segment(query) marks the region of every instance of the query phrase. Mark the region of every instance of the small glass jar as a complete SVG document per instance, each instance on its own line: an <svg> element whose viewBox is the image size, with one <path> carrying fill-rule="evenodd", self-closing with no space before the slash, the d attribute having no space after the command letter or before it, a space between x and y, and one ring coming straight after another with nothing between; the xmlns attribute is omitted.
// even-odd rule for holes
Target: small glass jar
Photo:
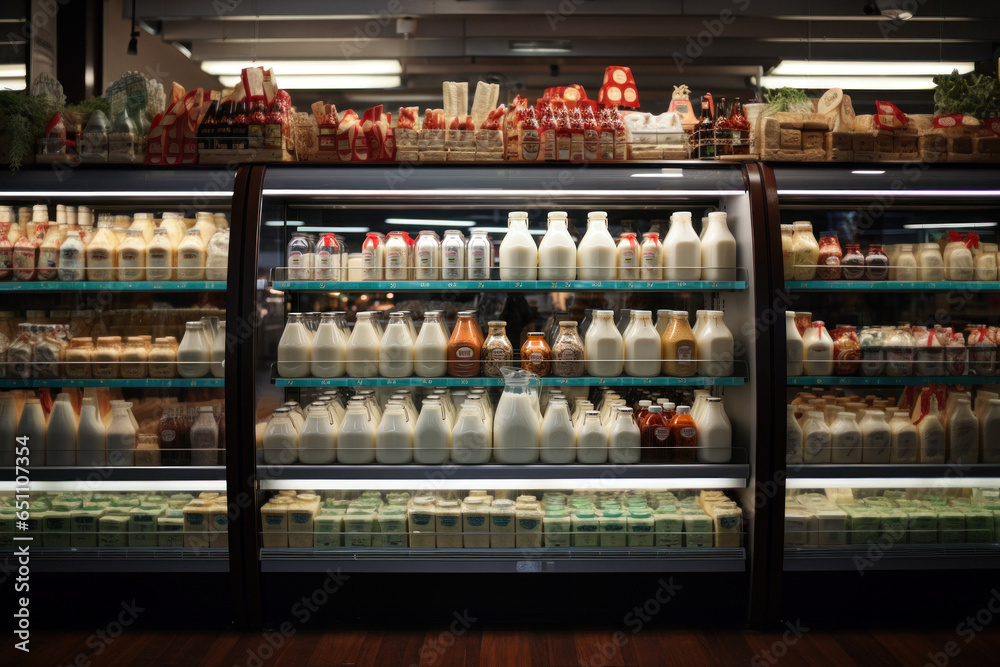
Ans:
<svg viewBox="0 0 1000 667"><path fill-rule="evenodd" d="M122 351L121 360L121 377L124 379L139 379L147 377L148 350L142 337L134 336L126 338L126 343Z"/></svg>
<svg viewBox="0 0 1000 667"><path fill-rule="evenodd" d="M843 278L846 280L862 280L865 276L865 256L861 253L859 244L846 244L846 252L841 260Z"/></svg>
<svg viewBox="0 0 1000 667"><path fill-rule="evenodd" d="M93 339L88 337L73 338L66 349L64 359L66 363L65 370L65 377L72 379L84 379L91 378L92 374L91 364L94 354L94 348Z"/></svg>
<svg viewBox="0 0 1000 667"><path fill-rule="evenodd" d="M861 355L861 373L867 377L877 377L883 374L884 366L884 352L883 348L884 340L882 328L869 326L863 328L859 337L859 343Z"/></svg>
<svg viewBox="0 0 1000 667"><path fill-rule="evenodd" d="M945 279L944 262L939 245L936 243L924 243L920 245L917 257L918 271L918 280L928 282L939 282Z"/></svg>
<svg viewBox="0 0 1000 667"><path fill-rule="evenodd" d="M819 247L818 267L816 272L818 280L838 280L841 276L841 262L843 254L837 235L828 235L820 238Z"/></svg>
<svg viewBox="0 0 1000 667"><path fill-rule="evenodd" d="M506 321L489 321L488 326L488 333L482 347L483 374L489 377L503 377L502 369L511 367L513 360L513 347L505 332Z"/></svg>
<svg viewBox="0 0 1000 667"><path fill-rule="evenodd" d="M155 339L148 353L148 371L150 377L164 379L177 377L176 357L177 347L176 339L172 337L160 337Z"/></svg>
<svg viewBox="0 0 1000 667"><path fill-rule="evenodd" d="M832 333L834 345L834 375L852 376L857 374L861 355L860 343L854 326L838 324Z"/></svg>
<svg viewBox="0 0 1000 667"><path fill-rule="evenodd" d="M998 278L998 269L997 258L998 244L994 243L981 243L981 252L975 257L974 264L976 281L996 281Z"/></svg>
<svg viewBox="0 0 1000 667"><path fill-rule="evenodd" d="M520 350L521 368L543 377L549 375L551 370L551 360L552 356L551 349L545 340L545 332L530 332Z"/></svg>
<svg viewBox="0 0 1000 667"><path fill-rule="evenodd" d="M552 366L553 374L558 377L582 377L585 365L584 343L578 332L578 324L574 321L567 320L558 322L559 330L552 347Z"/></svg>
<svg viewBox="0 0 1000 667"><path fill-rule="evenodd" d="M872 243L869 247L867 256L865 258L865 272L867 280L880 281L886 280L888 276L889 259L883 250L881 244L876 244Z"/></svg>
<svg viewBox="0 0 1000 667"><path fill-rule="evenodd" d="M905 282L917 281L917 259L913 252L913 246L909 244L902 244L897 246L898 251L893 262L894 266L890 270L890 279Z"/></svg>
<svg viewBox="0 0 1000 667"><path fill-rule="evenodd" d="M314 275L313 270L314 245L311 241L308 234L303 232L294 232L287 247L286 258L287 280L312 280Z"/></svg>
<svg viewBox="0 0 1000 667"><path fill-rule="evenodd" d="M115 379L119 377L119 368L121 359L122 343L120 336L104 336L98 338L94 350L92 368L93 377L99 379Z"/></svg>

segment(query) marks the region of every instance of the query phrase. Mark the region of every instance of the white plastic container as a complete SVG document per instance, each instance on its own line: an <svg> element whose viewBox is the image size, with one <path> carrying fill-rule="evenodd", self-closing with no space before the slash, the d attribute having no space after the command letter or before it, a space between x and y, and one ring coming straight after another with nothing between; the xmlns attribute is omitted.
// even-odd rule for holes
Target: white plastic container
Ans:
<svg viewBox="0 0 1000 667"><path fill-rule="evenodd" d="M451 447L450 454L452 462L458 464L483 464L489 462L492 449L492 419L488 421L483 419L481 408L473 402L465 401L451 431Z"/></svg>
<svg viewBox="0 0 1000 667"><path fill-rule="evenodd" d="M707 224L701 236L701 260L702 272L701 279L708 281L732 281L736 279L736 253L737 247L735 238L727 226L727 216L725 212L714 211L709 213Z"/></svg>
<svg viewBox="0 0 1000 667"><path fill-rule="evenodd" d="M588 411L585 415L584 419L577 431L577 462L585 464L599 464L606 463L608 458L608 432L602 423L599 411Z"/></svg>
<svg viewBox="0 0 1000 667"><path fill-rule="evenodd" d="M695 331L696 349L696 355L698 359L697 373L702 376L711 377L720 377L731 376L734 371L734 364L735 348L733 335L723 319L724 311L706 311L704 315L704 324L700 331Z"/></svg>
<svg viewBox="0 0 1000 667"><path fill-rule="evenodd" d="M617 407L617 418L613 421L608 433L608 459L611 464L630 464L639 463L640 459L641 434L638 426L634 421L632 408Z"/></svg>
<svg viewBox="0 0 1000 667"><path fill-rule="evenodd" d="M577 274L577 250L576 245L568 231L568 219L566 211L554 211L548 213L548 225L546 233L539 244L538 253L538 279L543 280L563 281L574 280Z"/></svg>
<svg viewBox="0 0 1000 667"><path fill-rule="evenodd" d="M664 272L666 280L696 281L701 279L701 241L698 234L694 231L690 212L677 212L671 216L670 228L663 242L664 252Z"/></svg>
<svg viewBox="0 0 1000 667"><path fill-rule="evenodd" d="M854 413L845 411L839 413L830 426L831 436L831 444L830 459L831 463L861 463L863 454L862 433Z"/></svg>
<svg viewBox="0 0 1000 667"><path fill-rule="evenodd" d="M340 463L347 464L367 464L376 461L376 427L364 402L350 401L348 405L338 433L337 456Z"/></svg>
<svg viewBox="0 0 1000 667"><path fill-rule="evenodd" d="M414 448L413 461L418 464L433 465L446 463L451 456L451 427L445 407L442 401L432 401L424 400L414 428Z"/></svg>
<svg viewBox="0 0 1000 667"><path fill-rule="evenodd" d="M607 213L602 211L588 212L588 228L577 249L577 279L582 280L614 280L617 275L617 268L616 245L608 230L608 224Z"/></svg>
<svg viewBox="0 0 1000 667"><path fill-rule="evenodd" d="M536 280L538 275L538 249L533 238L528 230L528 214L524 212L510 212L508 219L508 230L499 248L499 271L501 280L512 280L517 281Z"/></svg>
<svg viewBox="0 0 1000 667"><path fill-rule="evenodd" d="M917 430L910 420L910 416L904 412L897 412L889 423L891 436L890 447L890 463L917 463Z"/></svg>
<svg viewBox="0 0 1000 667"><path fill-rule="evenodd" d="M177 366L178 374L184 378L201 378L209 374L212 356L211 345L205 333L205 324L200 321L186 323L185 333L177 349Z"/></svg>
<svg viewBox="0 0 1000 667"><path fill-rule="evenodd" d="M828 376L833 374L833 341L822 321L813 321L803 336L804 357L803 362L803 371L806 376Z"/></svg>
<svg viewBox="0 0 1000 667"><path fill-rule="evenodd" d="M803 432L803 463L807 464L822 463L829 463L831 459L831 445L832 433L827 425L821 412L808 412L802 426Z"/></svg>
<svg viewBox="0 0 1000 667"><path fill-rule="evenodd" d="M957 464L974 464L979 462L979 423L971 409L969 398L962 397L957 400L954 412L949 417L947 423L947 445L948 449L947 462Z"/></svg>

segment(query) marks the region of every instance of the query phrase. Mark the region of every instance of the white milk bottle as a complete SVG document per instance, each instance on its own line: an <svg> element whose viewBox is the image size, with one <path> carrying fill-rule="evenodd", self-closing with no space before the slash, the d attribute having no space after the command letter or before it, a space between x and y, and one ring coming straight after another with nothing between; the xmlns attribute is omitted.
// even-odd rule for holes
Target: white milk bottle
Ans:
<svg viewBox="0 0 1000 667"><path fill-rule="evenodd" d="M369 232L366 236L366 238L362 245L361 257L362 261L361 280L382 280L384 275L383 271L384 257L384 242L382 236L375 232Z"/></svg>
<svg viewBox="0 0 1000 667"><path fill-rule="evenodd" d="M854 414L850 412L840 412L830 426L831 434L831 440L830 463L860 463L862 459L862 432Z"/></svg>
<svg viewBox="0 0 1000 667"><path fill-rule="evenodd" d="M918 437L918 463L944 463L946 456L946 436L944 427L940 420L938 403L934 396L928 396L925 413L923 404L916 407L920 416L916 424Z"/></svg>
<svg viewBox="0 0 1000 667"><path fill-rule="evenodd" d="M373 377L377 375L379 370L379 336L373 320L373 313L369 312L358 313L354 329L347 343L347 374L351 377Z"/></svg>
<svg viewBox="0 0 1000 667"><path fill-rule="evenodd" d="M588 411L576 433L577 445L576 451L578 463L589 464L601 464L607 462L608 454L608 431L601 422L600 413L596 411Z"/></svg>
<svg viewBox="0 0 1000 667"><path fill-rule="evenodd" d="M548 213L548 228L539 245L538 252L538 279L543 280L575 280L577 272L577 247L568 231L568 217L566 211L554 211Z"/></svg>
<svg viewBox="0 0 1000 667"><path fill-rule="evenodd" d="M587 230L577 249L577 279L582 280L614 280L617 275L617 249L613 238L608 230L608 224L607 213L602 211L588 212L588 225Z"/></svg>
<svg viewBox="0 0 1000 667"><path fill-rule="evenodd" d="M12 392L2 392L0 396L0 466L14 466L15 460L15 450L17 446L15 440L19 418L16 400Z"/></svg>
<svg viewBox="0 0 1000 667"><path fill-rule="evenodd" d="M532 387L532 375L518 369L513 370L505 369L505 385L494 415L493 432L494 454L497 463L506 464L524 464L537 462L539 457L540 418L537 406L538 402L537 389Z"/></svg>
<svg viewBox="0 0 1000 667"><path fill-rule="evenodd" d="M280 377L296 378L309 376L310 370L311 346L312 342L301 314L297 313L290 313L278 345L277 354L277 372Z"/></svg>
<svg viewBox="0 0 1000 667"><path fill-rule="evenodd" d="M441 243L437 233L432 230L420 230L414 246L415 256L414 279L422 281L439 280L441 275Z"/></svg>
<svg viewBox="0 0 1000 667"><path fill-rule="evenodd" d="M563 400L553 400L549 405L541 424L540 439L541 444L540 459L542 463L551 464L564 464L573 463L576 458L576 434L571 420L567 402Z"/></svg>
<svg viewBox="0 0 1000 667"><path fill-rule="evenodd" d="M640 264L641 268L640 273L640 279L647 281L657 281L663 279L663 247L660 242L659 233L650 231L644 235L640 248Z"/></svg>
<svg viewBox="0 0 1000 667"><path fill-rule="evenodd" d="M617 377L621 375L624 365L624 341L614 322L614 313L610 310L597 310L593 312L594 321L586 333L585 342L586 372L593 377Z"/></svg>
<svg viewBox="0 0 1000 667"><path fill-rule="evenodd" d="M403 232L390 232L386 238L384 250L385 261L384 272L384 280L391 281L401 281L408 280L410 275L409 264L409 246Z"/></svg>
<svg viewBox="0 0 1000 667"><path fill-rule="evenodd" d="M803 336L803 345L804 349L803 368L805 375L814 376L828 376L833 374L833 341L823 321L813 321Z"/></svg>
<svg viewBox="0 0 1000 667"><path fill-rule="evenodd" d="M785 459L787 464L799 464L803 462L802 449L803 434L802 429L795 417L795 406L787 405L786 430L786 455Z"/></svg>
<svg viewBox="0 0 1000 667"><path fill-rule="evenodd" d="M399 404L390 404L386 408L378 427L375 432L375 457L377 462L381 464L400 464L409 463L414 460L414 430L404 407Z"/></svg>
<svg viewBox="0 0 1000 667"><path fill-rule="evenodd" d="M916 428L912 423L908 414L904 412L897 412L889 423L891 436L890 447L890 463L917 463L917 443L918 437Z"/></svg>
<svg viewBox="0 0 1000 667"><path fill-rule="evenodd" d="M323 378L342 377L346 371L347 349L347 341L336 321L333 313L323 313L320 324L314 336L310 349L310 369L312 377Z"/></svg>
<svg viewBox="0 0 1000 667"><path fill-rule="evenodd" d="M696 423L697 431L697 459L699 463L728 463L732 457L732 427L723 405L721 398L712 397L705 399L705 406L699 415Z"/></svg>
<svg viewBox="0 0 1000 667"><path fill-rule="evenodd" d="M442 401L432 401L424 400L414 428L414 448L413 459L415 463L420 464L433 465L446 463L451 455L451 428L446 410Z"/></svg>
<svg viewBox="0 0 1000 667"><path fill-rule="evenodd" d="M970 400L963 397L958 399L955 409L949 418L947 424L947 444L948 452L947 463L972 464L979 462L979 423L971 409ZM51 447L48 455L51 457Z"/></svg>
<svg viewBox="0 0 1000 667"><path fill-rule="evenodd" d="M27 398L25 402L17 425L16 438L27 438L26 444L30 457L29 465L38 466L46 466L46 422L44 413L38 398ZM22 441L15 440L18 447L22 446Z"/></svg>
<svg viewBox="0 0 1000 667"><path fill-rule="evenodd" d="M462 280L466 279L465 261L466 257L466 243L461 230L446 230L441 245L441 253L442 263L441 278L445 280Z"/></svg>
<svg viewBox="0 0 1000 667"><path fill-rule="evenodd" d="M631 232L623 232L617 245L616 250L617 279L633 281L639 279L641 274L641 253L636 234Z"/></svg>
<svg viewBox="0 0 1000 667"><path fill-rule="evenodd" d="M425 312L424 321L415 342L413 352L413 370L419 377L443 377L447 370L447 349L449 336L441 320L441 313L437 311Z"/></svg>
<svg viewBox="0 0 1000 667"><path fill-rule="evenodd" d="M176 276L177 254L177 248L170 235L169 229L161 226L154 230L153 237L146 246L145 253L146 279L150 281L164 281L173 280Z"/></svg>
<svg viewBox="0 0 1000 667"><path fill-rule="evenodd" d="M633 418L633 409L625 407L616 408L618 415L608 432L608 460L614 464L630 464L639 463L640 457L641 434L638 426Z"/></svg>
<svg viewBox="0 0 1000 667"><path fill-rule="evenodd" d="M795 313L792 311L786 311L786 375L789 377L795 377L803 375L804 342L795 323Z"/></svg>
<svg viewBox="0 0 1000 667"><path fill-rule="evenodd" d="M624 370L627 375L635 377L654 377L659 375L662 363L660 358L661 346L661 339L652 323L652 312L647 310L631 310L631 322L623 338Z"/></svg>
<svg viewBox="0 0 1000 667"><path fill-rule="evenodd" d="M467 245L467 255L466 260L468 280L487 280L492 277L493 261L493 247L486 230L473 230Z"/></svg>
<svg viewBox="0 0 1000 667"><path fill-rule="evenodd" d="M508 220L508 230L499 248L500 279L520 281L537 279L538 257L538 249L533 238L528 230L528 214L524 212L510 212Z"/></svg>
<svg viewBox="0 0 1000 667"><path fill-rule="evenodd" d="M672 311L667 309L659 309L657 311L656 324L655 324L658 336L662 339L663 334L665 333L670 324Z"/></svg>
<svg viewBox="0 0 1000 667"><path fill-rule="evenodd" d="M889 463L891 459L891 442L892 438L890 425L886 422L884 413L880 410L866 410L859 424L863 441L861 463Z"/></svg>
<svg viewBox="0 0 1000 667"><path fill-rule="evenodd" d="M681 280L688 281L701 279L701 243L698 234L694 231L690 212L677 212L671 216L670 228L663 242L664 250L663 254L664 258L665 276L666 280Z"/></svg>
<svg viewBox="0 0 1000 667"><path fill-rule="evenodd" d="M50 466L76 466L76 443L77 419L68 393L61 392L53 403L48 422L46 448L46 464Z"/></svg>
<svg viewBox="0 0 1000 667"><path fill-rule="evenodd" d="M337 428L327 407L321 403L313 403L308 407L304 424L298 435L298 454L300 463L319 465L331 464L336 462Z"/></svg>
<svg viewBox="0 0 1000 667"><path fill-rule="evenodd" d="M379 373L382 377L393 378L409 377L413 373L414 357L414 344L403 313L391 313L389 323L381 340L378 347L379 363Z"/></svg>
<svg viewBox="0 0 1000 667"><path fill-rule="evenodd" d="M79 231L70 230L59 249L59 255L57 275L60 281L82 281L85 277L85 248Z"/></svg>
<svg viewBox="0 0 1000 667"><path fill-rule="evenodd" d="M178 280L196 281L205 279L206 249L199 230L194 228L188 230L177 249L177 276ZM309 278L312 275L310 267Z"/></svg>
<svg viewBox="0 0 1000 667"><path fill-rule="evenodd" d="M701 237L701 252L702 280L711 281L731 281L736 279L736 243L735 238L727 226L727 213L714 211L709 213L707 223Z"/></svg>
<svg viewBox="0 0 1000 667"><path fill-rule="evenodd" d="M291 418L289 408L280 408L275 410L265 428L263 439L263 454L265 465L286 465L296 463L298 459L298 433Z"/></svg>
<svg viewBox="0 0 1000 667"><path fill-rule="evenodd" d="M113 414L112 421L107 431L106 436L108 463L112 466L125 466L134 465L134 459L137 435L130 409L132 403L122 402L113 406L112 412Z"/></svg>
<svg viewBox="0 0 1000 667"><path fill-rule="evenodd" d="M451 459L454 464L480 464L489 462L492 448L492 420L484 420L481 408L471 401L466 401L463 405L451 433Z"/></svg>
<svg viewBox="0 0 1000 667"><path fill-rule="evenodd" d="M376 427L364 402L349 401L348 405L338 433L337 454L340 463L347 464L367 464L376 461Z"/></svg>
<svg viewBox="0 0 1000 667"><path fill-rule="evenodd" d="M980 416L980 429L981 459L983 463L1000 463L1000 399L990 399Z"/></svg>
<svg viewBox="0 0 1000 667"><path fill-rule="evenodd" d="M829 463L831 459L831 444L832 434L823 417L823 412L807 412L806 418L802 426L803 434L803 463L807 464L822 463Z"/></svg>
<svg viewBox="0 0 1000 667"><path fill-rule="evenodd" d="M181 378L200 378L208 375L211 362L211 346L205 334L205 324L200 321L186 322L184 335L177 349L177 370Z"/></svg>
<svg viewBox="0 0 1000 667"><path fill-rule="evenodd" d="M138 229L128 229L126 233L126 239L116 248L116 280L123 281L142 281L146 279L145 259L147 243L143 238L143 232Z"/></svg>
<svg viewBox="0 0 1000 667"><path fill-rule="evenodd" d="M705 323L700 331L695 331L696 349L696 355L698 359L697 373L702 376L711 377L718 377L731 376L734 371L734 357L735 351L733 335L723 320L724 311L707 311L704 316Z"/></svg>
<svg viewBox="0 0 1000 667"><path fill-rule="evenodd" d="M85 397L82 402L79 424L77 429L76 440L77 457L76 465L85 466L98 466L105 465L107 461L106 438L106 426L99 416L97 399L92 397Z"/></svg>

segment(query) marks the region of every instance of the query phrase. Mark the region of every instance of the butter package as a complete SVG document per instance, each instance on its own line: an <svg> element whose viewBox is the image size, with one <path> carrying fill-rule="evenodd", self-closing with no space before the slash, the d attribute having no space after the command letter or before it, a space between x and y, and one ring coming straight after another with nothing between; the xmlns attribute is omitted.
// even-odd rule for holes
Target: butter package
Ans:
<svg viewBox="0 0 1000 667"><path fill-rule="evenodd" d="M179 509L168 509L164 515L157 518L157 542L159 547L166 547L175 548L184 546L184 520L183 511Z"/></svg>
<svg viewBox="0 0 1000 667"><path fill-rule="evenodd" d="M946 509L938 512L938 541L942 544L955 544L965 542L965 515L959 510Z"/></svg>
<svg viewBox="0 0 1000 667"><path fill-rule="evenodd" d="M371 547L373 540L373 533L375 529L375 517L373 513L362 510L351 510L344 518L344 526L345 530L344 537L345 546L349 547L360 548Z"/></svg>
<svg viewBox="0 0 1000 667"><path fill-rule="evenodd" d="M679 548L683 547L684 521L682 516L676 513L674 507L669 506L663 511L659 510L654 514L655 546L666 548Z"/></svg>
<svg viewBox="0 0 1000 667"><path fill-rule="evenodd" d="M930 510L922 509L915 509L907 511L907 527L908 525L907 540L909 544L932 544L937 542L937 517L936 513Z"/></svg>
<svg viewBox="0 0 1000 667"><path fill-rule="evenodd" d="M855 545L862 545L877 542L879 535L879 517L871 510L867 510L864 508L852 508L847 511L849 536L849 543Z"/></svg>
<svg viewBox="0 0 1000 667"><path fill-rule="evenodd" d="M48 511L42 523L43 539L42 544L47 547L69 547L71 544L71 513L68 511Z"/></svg>
<svg viewBox="0 0 1000 667"><path fill-rule="evenodd" d="M129 546L136 547L153 547L158 545L157 528L157 519L164 513L164 508L159 506L141 506L131 510L129 516Z"/></svg>
<svg viewBox="0 0 1000 667"><path fill-rule="evenodd" d="M98 535L99 529L98 522L104 511L101 506L91 505L72 511L70 520L71 532L71 547L96 547L98 543Z"/></svg>
<svg viewBox="0 0 1000 667"><path fill-rule="evenodd" d="M816 518L816 544L820 546L828 546L843 545L847 543L846 529L847 513L839 509L823 507L812 510Z"/></svg>
<svg viewBox="0 0 1000 667"><path fill-rule="evenodd" d="M994 524L993 513L988 510L970 509L965 511L966 531L966 541L969 543L988 543L993 541L994 533Z"/></svg>
<svg viewBox="0 0 1000 667"><path fill-rule="evenodd" d="M324 508L318 516L314 520L314 542L313 546L322 548L339 547L343 545L343 513L337 510L333 509Z"/></svg>
<svg viewBox="0 0 1000 667"><path fill-rule="evenodd" d="M714 527L712 519L708 516L699 512L684 515L684 547L688 548L697 547L712 547L714 544Z"/></svg>
<svg viewBox="0 0 1000 667"><path fill-rule="evenodd" d="M126 514L106 514L99 519L99 525L98 546L103 547L110 547L123 548L129 546L128 541L128 530L130 517Z"/></svg>

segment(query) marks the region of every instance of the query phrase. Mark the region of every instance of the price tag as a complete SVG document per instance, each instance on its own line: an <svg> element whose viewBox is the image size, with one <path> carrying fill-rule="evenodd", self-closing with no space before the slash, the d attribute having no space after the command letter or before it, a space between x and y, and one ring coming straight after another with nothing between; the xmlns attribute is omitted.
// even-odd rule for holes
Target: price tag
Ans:
<svg viewBox="0 0 1000 667"><path fill-rule="evenodd" d="M541 572L541 562L535 561L517 561L516 566L516 572Z"/></svg>

